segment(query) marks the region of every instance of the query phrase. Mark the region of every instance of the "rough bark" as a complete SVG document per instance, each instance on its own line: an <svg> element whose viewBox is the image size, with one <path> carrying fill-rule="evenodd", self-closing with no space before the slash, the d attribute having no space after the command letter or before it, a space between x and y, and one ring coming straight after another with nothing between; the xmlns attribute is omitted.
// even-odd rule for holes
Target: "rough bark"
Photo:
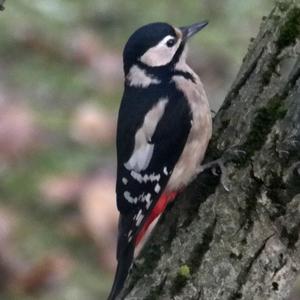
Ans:
<svg viewBox="0 0 300 300"><path fill-rule="evenodd" d="M220 183L218 178L209 171L201 174L197 178L164 214L134 266L127 283L123 296L126 300L177 299L233 300L240 299L287 299L300 269L300 242L299 238L300 216L300 59L299 51L300 9L298 4L284 1L277 3L269 17L263 19L260 32L256 39L252 41L237 77L223 105L214 120L214 131L207 155L207 161L223 156L228 156L232 149L244 150L244 155L232 156L232 161L226 164L231 191L226 192Z"/></svg>

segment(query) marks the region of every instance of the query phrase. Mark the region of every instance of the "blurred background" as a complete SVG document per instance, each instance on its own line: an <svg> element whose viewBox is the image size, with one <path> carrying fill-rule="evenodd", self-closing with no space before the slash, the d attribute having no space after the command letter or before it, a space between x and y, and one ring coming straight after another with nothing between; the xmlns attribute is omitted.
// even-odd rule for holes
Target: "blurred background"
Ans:
<svg viewBox="0 0 300 300"><path fill-rule="evenodd" d="M148 22L165 21L180 26L206 19L210 20L209 26L194 38L190 46L189 60L204 82L213 110L218 109L236 74L252 37L257 33L262 17L271 11L272 1L205 0L197 1L168 0L164 1L83 0L6 0L5 11L0 13L0 299L86 300L105 299L111 284L115 263L114 258L117 216L114 191L115 179L115 128L117 111L122 92L122 48L128 37L136 28Z"/></svg>

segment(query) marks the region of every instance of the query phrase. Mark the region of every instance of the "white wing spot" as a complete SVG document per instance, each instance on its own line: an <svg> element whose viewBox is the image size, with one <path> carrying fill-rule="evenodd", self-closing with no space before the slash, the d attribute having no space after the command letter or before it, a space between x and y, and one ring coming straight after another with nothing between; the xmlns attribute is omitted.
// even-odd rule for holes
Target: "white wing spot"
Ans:
<svg viewBox="0 0 300 300"><path fill-rule="evenodd" d="M161 176L160 175L160 174L155 175L155 173L154 173L150 175L150 180L151 182L155 181L159 181Z"/></svg>
<svg viewBox="0 0 300 300"><path fill-rule="evenodd" d="M167 167L164 167L163 172L167 177L168 174Z"/></svg>
<svg viewBox="0 0 300 300"><path fill-rule="evenodd" d="M161 188L159 184L157 183L154 189L155 192L158 193L160 192Z"/></svg>
<svg viewBox="0 0 300 300"><path fill-rule="evenodd" d="M128 179L124 177L122 179L123 184L126 185L127 185L128 181Z"/></svg>
<svg viewBox="0 0 300 300"><path fill-rule="evenodd" d="M137 197L132 197L130 193L131 192L125 191L124 194L125 199L130 203L135 204L137 203L138 199Z"/></svg>
<svg viewBox="0 0 300 300"><path fill-rule="evenodd" d="M159 181L161 176L158 174L152 173L151 175L145 174L146 175L141 175L140 173L133 171L130 172L131 176L140 183L147 183L148 181L152 182L157 181Z"/></svg>
<svg viewBox="0 0 300 300"><path fill-rule="evenodd" d="M136 226L139 226L141 223L144 217L145 216L141 213L139 213L136 220ZM141 212L141 211L142 210L138 211Z"/></svg>
<svg viewBox="0 0 300 300"><path fill-rule="evenodd" d="M137 218L142 214L142 210L141 208L138 212L138 215L137 213L136 218Z"/></svg>
<svg viewBox="0 0 300 300"><path fill-rule="evenodd" d="M130 171L132 172L130 173L133 178L140 183L144 182L143 181L143 176L139 173L134 171Z"/></svg>
<svg viewBox="0 0 300 300"><path fill-rule="evenodd" d="M148 193L145 198L146 204L146 209L150 209L149 208L152 202L151 198L151 194L149 193Z"/></svg>

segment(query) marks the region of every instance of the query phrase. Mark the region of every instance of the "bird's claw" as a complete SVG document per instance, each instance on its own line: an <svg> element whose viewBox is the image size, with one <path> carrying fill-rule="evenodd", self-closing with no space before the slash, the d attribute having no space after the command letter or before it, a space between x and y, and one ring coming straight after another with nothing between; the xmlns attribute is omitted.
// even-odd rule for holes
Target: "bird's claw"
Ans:
<svg viewBox="0 0 300 300"><path fill-rule="evenodd" d="M235 147L232 147L225 151L222 156L223 160L224 163L231 162L236 162L242 160L246 155L247 154L246 151L239 149Z"/></svg>
<svg viewBox="0 0 300 300"><path fill-rule="evenodd" d="M202 172L208 169L211 169L213 175L216 176L220 176L221 178L220 177L220 181L224 189L228 192L230 191L229 187L228 186L227 172L222 158L218 158L220 159L215 160L200 166L200 172ZM220 175L220 172L218 172L218 168L221 172L221 177Z"/></svg>
<svg viewBox="0 0 300 300"><path fill-rule="evenodd" d="M229 162L233 162L242 160L246 155L247 153L243 150L240 149L236 147L231 147L223 153L222 157L220 158L200 166L200 172L202 172L207 169L211 169L213 175L218 176L220 176L220 174L219 169L221 172L221 176L220 180L221 183L224 189L228 192L230 191L229 185L230 186L227 172L226 168L224 164L228 163Z"/></svg>

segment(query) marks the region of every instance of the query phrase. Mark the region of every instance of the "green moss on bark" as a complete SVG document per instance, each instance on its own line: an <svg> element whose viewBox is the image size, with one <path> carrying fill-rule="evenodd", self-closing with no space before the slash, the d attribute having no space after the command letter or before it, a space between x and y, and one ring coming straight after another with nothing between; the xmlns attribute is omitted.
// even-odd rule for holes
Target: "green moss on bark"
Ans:
<svg viewBox="0 0 300 300"><path fill-rule="evenodd" d="M179 293L182 289L187 283L191 276L191 272L189 266L185 265L184 265L180 267L174 280L173 284L171 288L171 295L173 296Z"/></svg>
<svg viewBox="0 0 300 300"><path fill-rule="evenodd" d="M285 115L287 110L285 108L283 104L283 99L279 97L275 97L268 102L267 106L260 108L257 112L253 122L252 127L244 144L242 148L246 153L244 161L243 160L242 165L249 160L249 158L253 156L255 152L259 150L263 146L265 142L267 137L276 121L282 119Z"/></svg>
<svg viewBox="0 0 300 300"><path fill-rule="evenodd" d="M277 43L278 48L281 49L295 43L297 38L300 36L300 8L298 7L294 7L288 15L288 19L286 23L281 27L278 40Z"/></svg>

